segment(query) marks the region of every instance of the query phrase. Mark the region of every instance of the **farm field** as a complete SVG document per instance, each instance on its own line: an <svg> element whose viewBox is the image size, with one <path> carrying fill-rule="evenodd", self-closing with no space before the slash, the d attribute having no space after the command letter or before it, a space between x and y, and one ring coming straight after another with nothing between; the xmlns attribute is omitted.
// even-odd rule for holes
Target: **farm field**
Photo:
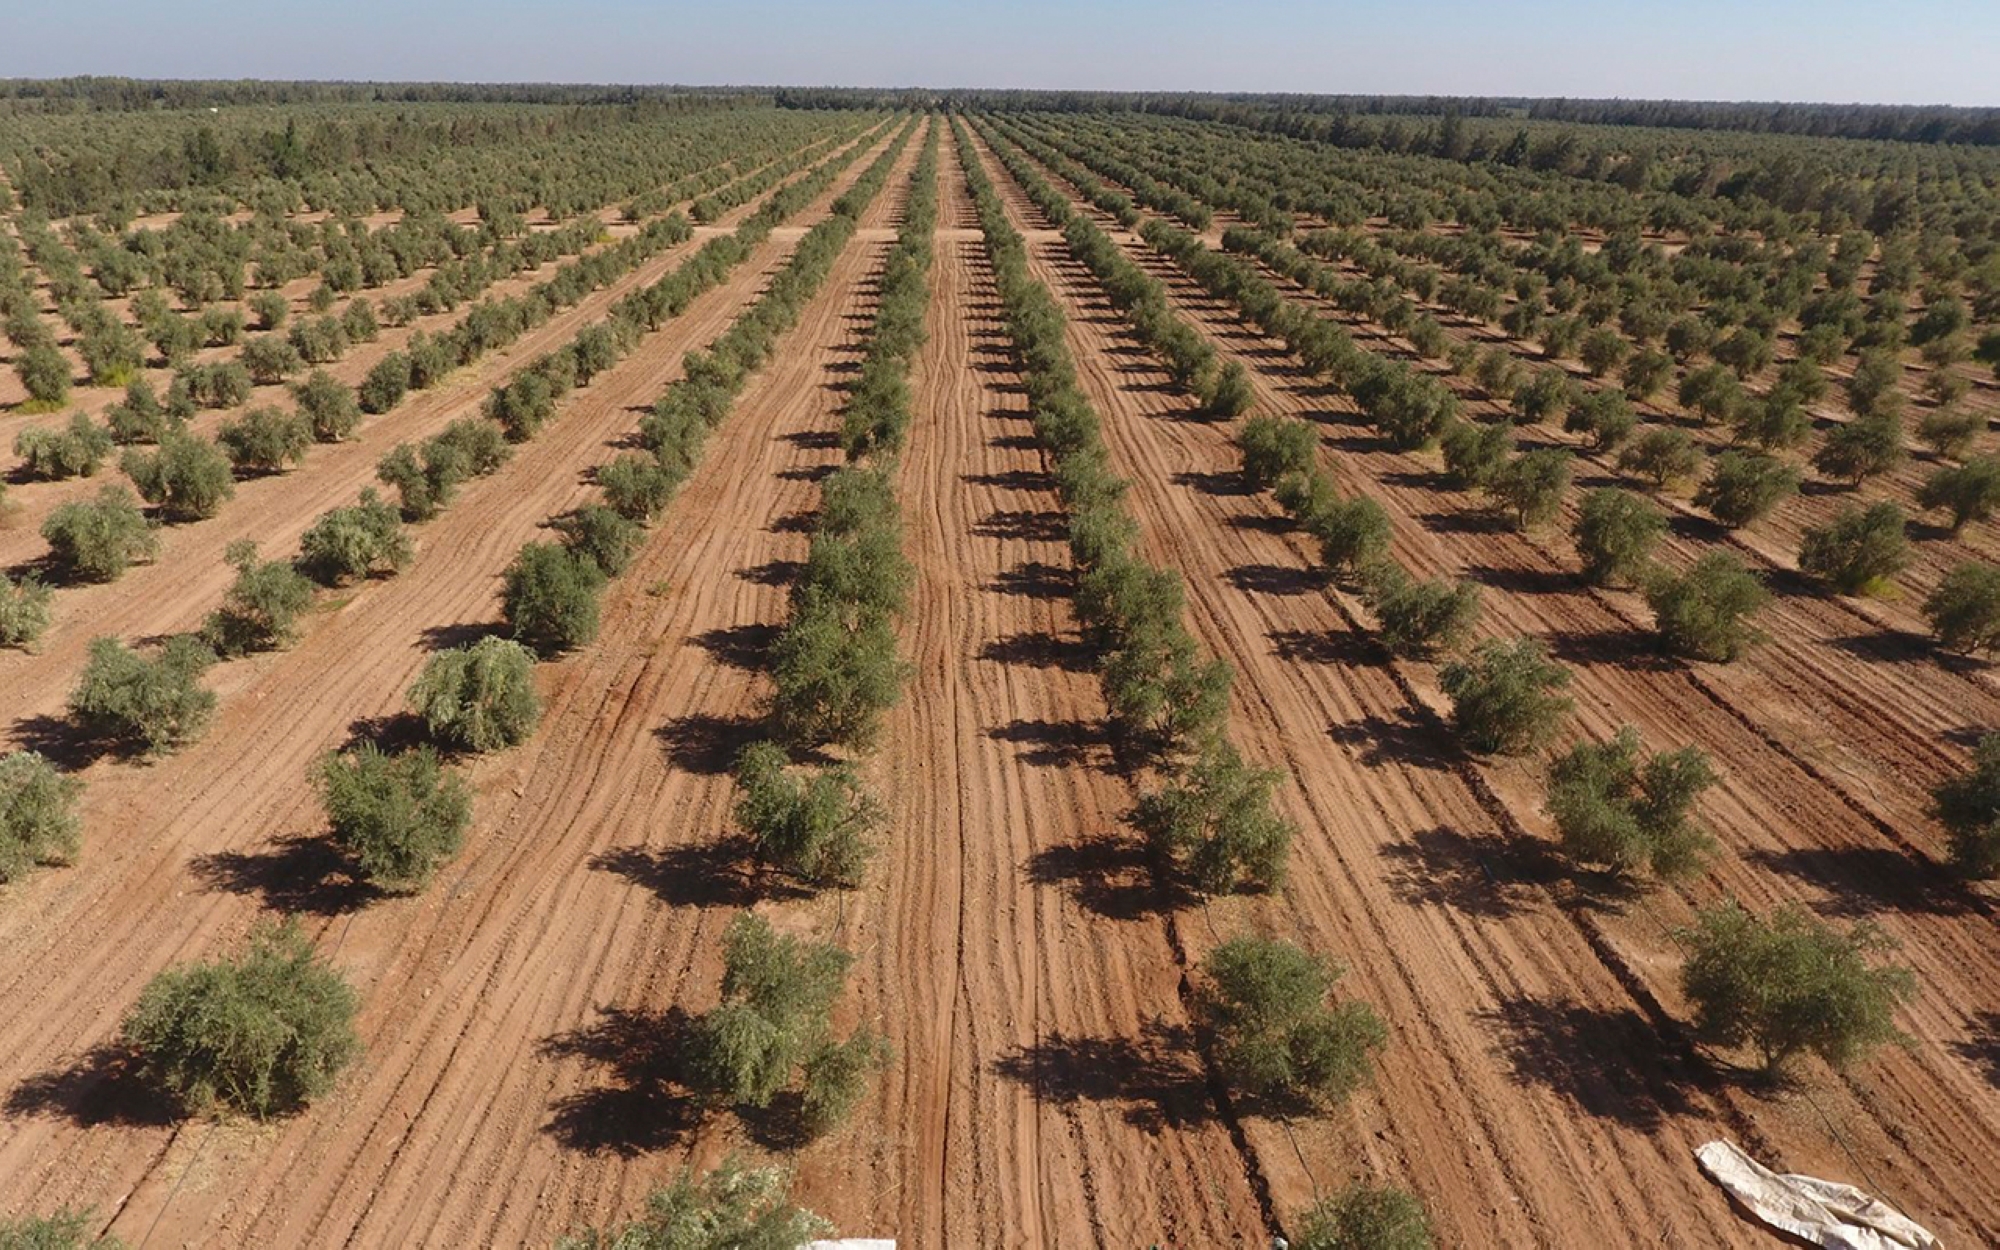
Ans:
<svg viewBox="0 0 2000 1250"><path fill-rule="evenodd" d="M651 1193L709 1169L779 1165L791 1200L844 1234L914 1245L1331 1245L1308 1239L1337 1196L1374 1195L1445 1247L1779 1244L1695 1164L1724 1137L1777 1171L1856 1184L1959 1247L2000 1243L2000 158L1992 147L1460 115L1370 116L1210 97L733 92L616 104L422 103L64 111L0 100L0 1218L73 1214L126 1246L545 1245L642 1218ZM161 1022L180 969L290 950L292 966L241 992L291 1004L279 1037L216 1019ZM222 1060L191 1039L240 1026Z"/></svg>

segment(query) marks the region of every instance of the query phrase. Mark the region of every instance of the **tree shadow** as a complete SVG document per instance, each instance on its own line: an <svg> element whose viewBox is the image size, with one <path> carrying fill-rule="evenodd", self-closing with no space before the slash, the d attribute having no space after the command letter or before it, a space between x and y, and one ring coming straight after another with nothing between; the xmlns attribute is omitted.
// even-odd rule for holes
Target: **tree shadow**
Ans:
<svg viewBox="0 0 2000 1250"><path fill-rule="evenodd" d="M1322 568L1261 563L1245 563L1226 570L1224 576L1237 590L1247 593L1280 596L1294 596L1312 593L1323 588L1329 579Z"/></svg>
<svg viewBox="0 0 2000 1250"><path fill-rule="evenodd" d="M974 524L972 531L976 536L1006 540L1011 539L1042 542L1058 542L1066 540L1068 533L1067 517L1059 509L1036 510L996 510Z"/></svg>
<svg viewBox="0 0 2000 1250"><path fill-rule="evenodd" d="M1037 1102L1057 1105L1087 1102L1124 1104L1124 1118L1132 1125L1154 1132L1212 1123L1216 1114L1207 1081L1196 1057L1193 1035L1186 1026L1165 1024L1155 1018L1144 1025L1140 1038L1070 1037L1058 1033L995 1060L995 1074L1027 1087Z"/></svg>
<svg viewBox="0 0 2000 1250"><path fill-rule="evenodd" d="M671 1147L698 1126L704 1114L698 1102L676 1086L680 1072L678 1058L687 1045L694 1020L678 1006L661 1014L622 1008L600 1009L600 1018L590 1025L546 1038L538 1049L544 1059L573 1059L606 1071L610 1084L584 1089L558 1099L542 1129L566 1149L588 1154L610 1154L628 1158Z"/></svg>
<svg viewBox="0 0 2000 1250"><path fill-rule="evenodd" d="M1550 655L1564 663L1615 667L1632 671L1663 671L1677 666L1675 661L1663 651L1656 634L1637 628L1600 630L1570 630L1553 632L1547 639Z"/></svg>
<svg viewBox="0 0 2000 1250"><path fill-rule="evenodd" d="M988 446L995 449L1025 451L1039 451L1040 444L1033 435L1026 434L999 435L988 440Z"/></svg>
<svg viewBox="0 0 2000 1250"><path fill-rule="evenodd" d="M385 895L365 879L349 856L328 838L320 835L294 835L274 840L265 852L224 851L195 857L190 863L190 871L206 888L215 891L259 897L266 906L281 912L334 917L356 911Z"/></svg>
<svg viewBox="0 0 2000 1250"><path fill-rule="evenodd" d="M1965 915L1981 910L1960 882L1932 861L1887 847L1814 847L1773 850L1759 847L1745 857L1771 871L1823 887L1827 896L1811 904L1821 913L1841 917L1861 917L1889 911L1925 915Z"/></svg>
<svg viewBox="0 0 2000 1250"><path fill-rule="evenodd" d="M816 508L788 513L773 520L767 528L770 533L789 533L810 534L818 528L820 511Z"/></svg>
<svg viewBox="0 0 2000 1250"><path fill-rule="evenodd" d="M1076 673L1091 672L1095 667L1093 650L1080 639L1063 637L1048 631L1022 631L989 641L980 651L980 659L1015 666L1052 669Z"/></svg>
<svg viewBox="0 0 2000 1250"><path fill-rule="evenodd" d="M133 759L137 753L134 747L93 734L66 717L35 714L16 719L11 727L11 733L20 750L37 752L64 771L78 771L104 758Z"/></svg>
<svg viewBox="0 0 2000 1250"><path fill-rule="evenodd" d="M719 775L731 772L740 753L762 731L762 720L748 716L724 716L697 713L671 719L654 731L672 765L689 772L704 775Z"/></svg>
<svg viewBox="0 0 2000 1250"><path fill-rule="evenodd" d="M1018 755L1024 762L1039 767L1093 767L1105 762L1103 756L1108 740L1104 727L1094 722L1078 720L1034 719L1020 718L987 730L986 737L1024 747Z"/></svg>
<svg viewBox="0 0 2000 1250"><path fill-rule="evenodd" d="M1075 580L1072 571L1066 567L1039 561L1026 561L1002 571L987 588L993 592L1013 596L1042 600L1055 600L1068 598L1073 591Z"/></svg>
<svg viewBox="0 0 2000 1250"><path fill-rule="evenodd" d="M712 629L690 638L690 643L708 652L716 661L729 667L747 671L762 671L770 648L781 632L779 625L765 623L752 623Z"/></svg>
<svg viewBox="0 0 2000 1250"><path fill-rule="evenodd" d="M1949 669L1964 658L1942 651L1931 636L1891 627L1828 640L1832 646L1856 657L1875 664L1925 664L1940 663Z"/></svg>
<svg viewBox="0 0 2000 1250"><path fill-rule="evenodd" d="M1965 1040L1954 1044L1956 1052L1983 1070L1988 1082L2000 1088L2000 1010L1978 1012L1971 1020L1971 1032Z"/></svg>
<svg viewBox="0 0 2000 1250"><path fill-rule="evenodd" d="M1144 844L1139 839L1098 832L1074 842L1048 846L1036 852L1027 863L1026 875L1031 884L1064 888L1083 908L1109 919L1130 921L1164 914L1190 905L1193 900L1179 886L1160 883Z"/></svg>
<svg viewBox="0 0 2000 1250"><path fill-rule="evenodd" d="M1490 565L1466 568L1465 575L1468 579L1500 591L1530 595L1540 595L1575 592L1580 584L1576 575L1567 571L1550 569L1505 568Z"/></svg>
<svg viewBox="0 0 2000 1250"><path fill-rule="evenodd" d="M1400 766L1429 771L1443 771L1454 767L1460 756L1444 727L1431 719L1405 710L1394 720L1372 712L1350 721L1333 723L1328 726L1328 736L1335 743L1355 750L1359 762L1367 767Z"/></svg>
<svg viewBox="0 0 2000 1250"><path fill-rule="evenodd" d="M1327 665L1372 666L1382 664L1386 654L1375 639L1361 631L1345 628L1324 630L1273 630L1267 634L1278 657L1289 662Z"/></svg>
<svg viewBox="0 0 2000 1250"><path fill-rule="evenodd" d="M832 463L790 467L779 471L775 475L779 480L788 481L820 482L834 473L839 466Z"/></svg>
<svg viewBox="0 0 2000 1250"><path fill-rule="evenodd" d="M502 637L508 634L508 627L502 622L485 621L481 622L466 622L428 627L421 631L420 638L426 650L439 651L468 647L488 637Z"/></svg>
<svg viewBox="0 0 2000 1250"><path fill-rule="evenodd" d="M976 485L1025 492L1052 492L1056 488L1053 475L1041 469L1024 469L1026 468L975 474L962 474L960 480L969 485ZM1033 447L1033 440L1028 438L1028 445Z"/></svg>
<svg viewBox="0 0 2000 1250"><path fill-rule="evenodd" d="M1422 514L1416 518L1425 529L1440 534L1489 536L1513 532L1511 520L1494 509L1465 509L1456 511L1441 511Z"/></svg>
<svg viewBox="0 0 2000 1250"><path fill-rule="evenodd" d="M1209 472L1183 471L1174 474L1171 479L1173 484L1192 488L1204 494L1216 497L1244 497L1254 495L1257 490L1247 482L1241 472Z"/></svg>
<svg viewBox="0 0 2000 1250"><path fill-rule="evenodd" d="M1634 1008L1599 1009L1571 1000L1520 995L1503 999L1496 1008L1478 1013L1480 1022L1500 1032L1496 1051L1508 1063L1511 1078L1522 1087L1541 1087L1564 1098L1587 1115L1643 1131L1654 1130L1667 1119L1696 1113L1689 1081L1653 1058L1662 1053L1663 1039L1644 1016Z"/></svg>
<svg viewBox="0 0 2000 1250"><path fill-rule="evenodd" d="M783 559L774 559L758 565L747 567L736 571L735 576L756 585L775 587L787 586L796 581L805 569L802 561Z"/></svg>
<svg viewBox="0 0 2000 1250"><path fill-rule="evenodd" d="M129 1047L106 1043L90 1049L72 1063L29 1076L9 1091L3 1109L9 1118L64 1119L77 1126L165 1127L184 1118L176 1100L145 1079L137 1053Z"/></svg>
<svg viewBox="0 0 2000 1250"><path fill-rule="evenodd" d="M1233 528L1261 534L1282 535L1294 532L1298 527L1296 522L1288 515L1281 513L1247 513L1234 515L1226 518L1226 524Z"/></svg>
<svg viewBox="0 0 2000 1250"><path fill-rule="evenodd" d="M371 744L381 751L392 754L420 745L429 739L424 719L413 712L398 712L379 716L358 718L349 723L347 737L340 749L344 751L353 750L365 744Z"/></svg>
<svg viewBox="0 0 2000 1250"><path fill-rule="evenodd" d="M760 869L754 844L747 837L731 836L716 840L654 849L640 846L614 847L593 857L588 865L595 870L610 872L653 893L663 904L679 907L742 909L767 899L796 899L810 897L812 892L799 883Z"/></svg>
<svg viewBox="0 0 2000 1250"><path fill-rule="evenodd" d="M1513 840L1471 836L1457 830L1442 826L1416 832L1407 840L1383 846L1381 854L1390 866L1384 880L1399 900L1412 905L1442 905L1480 918L1505 919L1533 907L1535 890L1548 884L1558 874L1553 860L1539 843L1523 845Z"/></svg>
<svg viewBox="0 0 2000 1250"><path fill-rule="evenodd" d="M806 430L789 432L778 436L781 440L801 449L816 450L832 450L838 448L840 444L838 431L829 430Z"/></svg>

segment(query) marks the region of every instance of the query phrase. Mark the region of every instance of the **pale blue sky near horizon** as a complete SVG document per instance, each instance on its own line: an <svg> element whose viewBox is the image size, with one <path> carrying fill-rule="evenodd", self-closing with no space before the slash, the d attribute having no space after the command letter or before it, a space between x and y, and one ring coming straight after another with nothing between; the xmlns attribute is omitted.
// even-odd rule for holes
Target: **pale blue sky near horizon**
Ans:
<svg viewBox="0 0 2000 1250"><path fill-rule="evenodd" d="M1661 98L2000 105L2000 0L1679 0L1423 0L1413 3L1311 3L1306 0L1020 0L1009 5L948 0L716 0L703 4L636 0L96 0L84 6L0 0L0 78L95 74L140 77L1068 88Z"/></svg>

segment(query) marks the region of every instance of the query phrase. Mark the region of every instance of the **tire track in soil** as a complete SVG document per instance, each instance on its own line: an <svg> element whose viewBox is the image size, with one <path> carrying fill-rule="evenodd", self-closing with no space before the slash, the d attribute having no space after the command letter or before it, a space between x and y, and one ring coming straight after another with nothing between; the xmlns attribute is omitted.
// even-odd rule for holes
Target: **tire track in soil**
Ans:
<svg viewBox="0 0 2000 1250"><path fill-rule="evenodd" d="M616 933L658 932L658 909L587 861L627 822L644 825L655 808L628 794L620 769L689 778L663 761L656 715L693 693L654 663L667 624L748 582L690 574L657 598L644 593L661 572L713 552L719 538L687 528L751 515L747 504L722 512L702 508L735 462L769 453L754 433L768 417L739 412L636 568L607 597L607 638L539 674L550 721L530 745L470 768L480 798L470 846L426 895L356 911L338 888L304 891L283 876L311 866L286 857L285 838L319 830L317 806L302 783L309 758L341 740L356 714L395 713L436 632L480 628L493 618L497 573L546 518L589 494L578 470L603 458L678 367L682 351L713 339L753 300L803 227L779 230L734 276L583 393L547 432L428 527L417 565L330 613L293 650L247 663L207 739L150 768L93 768L89 827L124 831L124 840L96 839L81 867L35 878L0 922L15 931L17 1013L6 1023L12 1132L0 1149L0 1201L122 1206L120 1234L148 1228L171 1197L162 1236L285 1245L378 1240L380 1222L431 1218L437 1231L387 1239L459 1244L549 1237L570 1223L632 1209L652 1176L556 1147L546 1132L550 1099L511 1088L487 1106L482 1129L538 1163L494 1170L472 1163L485 1139L430 1139L423 1157L391 1140L424 1129L439 1057L492 1011L548 1009L552 991L580 1018L589 985L573 978L579 953L597 950L611 976L655 966L632 951L614 965L584 928L598 917ZM161 965L222 946L246 926L262 901L324 915L342 967L365 994L359 1026L371 1049L358 1074L300 1119L266 1129L232 1123L217 1132L194 1179L145 1173L169 1128L118 1122L121 1092L79 1056L109 1035L139 986ZM539 960L534 992L473 956L526 945ZM523 891L546 903L575 899L545 943L524 916ZM461 1066L448 1095L484 1099L490 1066ZM795 334L823 338L837 311L827 294ZM868 162L865 155L796 220L813 221ZM678 795L719 822L727 795ZM511 1077L550 1081L543 1059L510 1068ZM848 256L828 292L846 292L858 261ZM368 1176L400 1148L398 1177ZM508 1034L531 1056L541 1034ZM408 1202L390 1196L392 1182L418 1187ZM552 768L548 799L528 783ZM540 1196L514 1183L540 1175Z"/></svg>
<svg viewBox="0 0 2000 1250"><path fill-rule="evenodd" d="M865 1015L887 1030L898 1054L848 1151L814 1153L800 1173L803 1198L853 1232L894 1232L906 1245L943 1247L972 1237L982 1244L1227 1244L1261 1227L1225 1134L1202 1114L1198 1071L1169 1054L1157 1060L1159 1092L1107 1088L1091 1057L1133 1038L1184 1030L1173 988L1178 972L1149 915L1106 916L1076 906L1048 872L1116 829L1129 796L1097 734L1104 710L1093 676L1083 667L1065 592L1067 544L1042 521L1056 506L998 319L997 293L950 142L939 154L944 183L927 344L913 376L915 419L899 482L917 588L904 642L916 676L892 717L878 761L893 814L884 861L845 912L847 946L863 953L855 987Z"/></svg>

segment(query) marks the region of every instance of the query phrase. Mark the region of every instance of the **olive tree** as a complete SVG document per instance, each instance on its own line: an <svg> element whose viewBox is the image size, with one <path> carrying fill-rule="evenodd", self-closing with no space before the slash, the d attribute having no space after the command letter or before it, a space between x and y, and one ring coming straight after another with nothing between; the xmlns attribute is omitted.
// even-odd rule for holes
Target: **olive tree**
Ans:
<svg viewBox="0 0 2000 1250"><path fill-rule="evenodd" d="M294 636L296 619L312 605L312 584L290 561L258 561L256 542L242 538L229 544L224 560L238 573L221 606L209 615L203 629L204 640L220 655L231 656L289 645Z"/></svg>
<svg viewBox="0 0 2000 1250"><path fill-rule="evenodd" d="M156 451L126 450L120 464L146 501L159 507L162 517L171 521L194 521L214 516L234 493L234 477L230 457L214 444L190 433L172 429L162 434Z"/></svg>
<svg viewBox="0 0 2000 1250"><path fill-rule="evenodd" d="M1797 493L1800 481L1799 471L1771 455L1730 450L1723 452L1712 461L1709 475L1694 497L1696 505L1705 509L1718 521L1729 528L1741 528L1768 514L1782 501Z"/></svg>
<svg viewBox="0 0 2000 1250"><path fill-rule="evenodd" d="M372 489L364 489L356 505L331 510L317 519L301 538L300 569L322 585L333 587L372 576L399 572L413 556L412 546L396 509L381 500Z"/></svg>
<svg viewBox="0 0 2000 1250"><path fill-rule="evenodd" d="M524 545L505 574L502 598L505 617L515 637L545 657L586 645L596 636L600 613L599 598L606 580L596 563L559 544L533 543Z"/></svg>
<svg viewBox="0 0 2000 1250"><path fill-rule="evenodd" d="M1388 1030L1369 1004L1356 1000L1333 1002L1330 995L1344 971L1338 964L1314 956L1289 943L1243 936L1215 947L1202 962L1195 1009L1202 1028L1213 1040L1217 1063L1226 1079L1241 1092L1275 1102L1327 1109L1339 1106L1370 1077L1376 1052L1387 1045Z"/></svg>
<svg viewBox="0 0 2000 1250"><path fill-rule="evenodd" d="M1971 521L1988 519L2000 504L2000 456L1981 456L1935 471L1919 488L1916 500L1921 508L1945 510L1951 515L1951 529L1955 534Z"/></svg>
<svg viewBox="0 0 2000 1250"><path fill-rule="evenodd" d="M192 1114L230 1109L263 1119L296 1111L331 1089L341 1071L359 1055L360 1045L353 1026L359 996L317 952L296 919L253 929L246 949L236 957L180 965L161 972L146 986L122 1027L123 1039L138 1055L142 1072Z"/></svg>
<svg viewBox="0 0 2000 1250"><path fill-rule="evenodd" d="M1588 583L1599 586L1642 583L1651 564L1651 554L1667 528L1666 516L1656 507L1633 493L1613 486L1592 490L1584 499L1572 531L1583 562L1583 576Z"/></svg>
<svg viewBox="0 0 2000 1250"><path fill-rule="evenodd" d="M784 872L817 886L857 887L886 813L867 791L858 773L846 764L803 771L791 769L785 751L774 743L765 740L748 746L738 760L735 777L738 794L734 818L753 841L760 857Z"/></svg>
<svg viewBox="0 0 2000 1250"><path fill-rule="evenodd" d="M1248 766L1228 740L1217 737L1205 743L1198 757L1139 798L1132 815L1133 824L1144 834L1157 859L1204 893L1223 893L1246 885L1268 890L1281 884L1294 827L1271 809L1271 796L1281 774Z"/></svg>
<svg viewBox="0 0 2000 1250"><path fill-rule="evenodd" d="M1989 879L2000 875L2000 734L1985 734L1978 742L1970 770L1941 782L1932 789L1932 814L1945 828L1949 838L1949 858L1955 869L1970 879Z"/></svg>
<svg viewBox="0 0 2000 1250"><path fill-rule="evenodd" d="M443 764L428 744L390 755L369 741L349 751L329 753L317 763L313 779L321 797L335 843L351 856L365 879L388 892L411 892L422 888L439 866L458 852L471 818L471 794L462 779Z"/></svg>
<svg viewBox="0 0 2000 1250"><path fill-rule="evenodd" d="M1680 575L1660 575L1646 589L1647 600L1656 617L1656 626L1663 646L1672 654L1715 662L1730 662L1764 636L1748 620L1768 602L1769 594L1760 579L1729 553L1710 550Z"/></svg>
<svg viewBox="0 0 2000 1250"><path fill-rule="evenodd" d="M1799 569L1844 594L1883 594L1892 579L1908 565L1910 556L1904 513L1898 505L1884 501L1865 508L1851 505L1826 524L1805 530L1799 554Z"/></svg>
<svg viewBox="0 0 2000 1250"><path fill-rule="evenodd" d="M150 754L165 754L198 739L212 716L216 700L214 693L200 684L201 676L217 658L202 640L192 635L177 635L167 640L150 659L109 636L91 639L87 660L69 700L70 713L81 730L93 738L134 746Z"/></svg>
<svg viewBox="0 0 2000 1250"><path fill-rule="evenodd" d="M1766 918L1753 915L1732 901L1700 913L1695 924L1680 933L1688 954L1681 973L1682 988L1695 1010L1695 1035L1706 1044L1724 1047L1753 1046L1767 1075L1777 1076L1788 1062L1805 1053L1816 1054L1835 1067L1843 1067L1901 1036L1893 1022L1894 1009L1914 993L1914 977L1905 967L1872 965L1869 958L1891 945L1878 929L1866 923L1841 932L1797 905L1783 908Z"/></svg>
<svg viewBox="0 0 2000 1250"><path fill-rule="evenodd" d="M2000 651L2000 568L1975 562L1965 562L1953 567L1925 600L1923 611L1940 644L1950 650L1966 653Z"/></svg>
<svg viewBox="0 0 2000 1250"><path fill-rule="evenodd" d="M491 635L465 647L444 650L430 660L410 692L410 700L432 737L449 748L485 753L516 745L532 734L542 711L534 685L534 654L517 642Z"/></svg>
<svg viewBox="0 0 2000 1250"><path fill-rule="evenodd" d="M48 760L34 751L17 751L0 756L0 882L16 880L37 865L72 863L81 848L81 819L76 809L83 786L82 780L63 774Z"/></svg>
<svg viewBox="0 0 2000 1250"><path fill-rule="evenodd" d="M1295 1250L1431 1250L1434 1244L1427 1215L1417 1197L1399 1188L1373 1186L1357 1182L1321 1199L1299 1215L1289 1245Z"/></svg>
<svg viewBox="0 0 2000 1250"><path fill-rule="evenodd" d="M1572 706L1572 700L1563 693L1572 678L1567 669L1549 659L1545 647L1538 639L1522 638L1510 644L1493 638L1482 643L1471 656L1445 665L1438 674L1441 687L1453 703L1452 723L1468 750L1482 754L1526 754L1545 742Z"/></svg>
<svg viewBox="0 0 2000 1250"><path fill-rule="evenodd" d="M103 486L94 499L68 502L57 506L44 521L40 533L50 547L50 561L61 574L79 580L114 581L135 561L154 557L158 542L130 492L117 485Z"/></svg>
<svg viewBox="0 0 2000 1250"><path fill-rule="evenodd" d="M1627 725L1611 741L1579 744L1550 764L1547 803L1566 853L1580 862L1603 864L1623 874L1646 866L1663 877L1682 877L1696 870L1714 841L1688 816L1695 798L1716 779L1705 754L1695 747L1643 756L1638 731Z"/></svg>

